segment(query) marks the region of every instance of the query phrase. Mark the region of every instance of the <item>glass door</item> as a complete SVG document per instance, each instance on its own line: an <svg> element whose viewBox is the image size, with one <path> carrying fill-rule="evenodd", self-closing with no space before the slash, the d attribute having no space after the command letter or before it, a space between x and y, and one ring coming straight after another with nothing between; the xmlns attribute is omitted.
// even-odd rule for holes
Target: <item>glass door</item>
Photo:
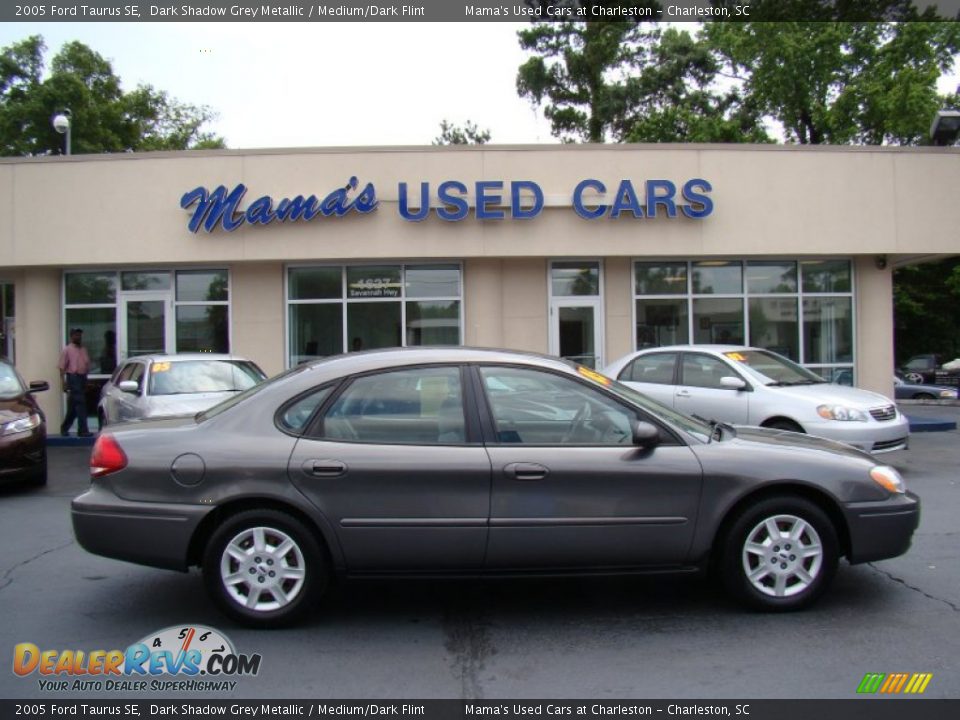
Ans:
<svg viewBox="0 0 960 720"><path fill-rule="evenodd" d="M577 304L555 300L551 309L552 322L551 353L593 369L602 367L600 353L600 336L598 320L600 305L599 300L584 304L582 300Z"/></svg>
<svg viewBox="0 0 960 720"><path fill-rule="evenodd" d="M602 275L599 261L568 260L550 262L550 353L594 369L603 368L602 346Z"/></svg>
<svg viewBox="0 0 960 720"><path fill-rule="evenodd" d="M171 304L170 293L133 293L121 295L121 311L119 339L120 361L132 356L148 354L163 354L172 352L173 338Z"/></svg>

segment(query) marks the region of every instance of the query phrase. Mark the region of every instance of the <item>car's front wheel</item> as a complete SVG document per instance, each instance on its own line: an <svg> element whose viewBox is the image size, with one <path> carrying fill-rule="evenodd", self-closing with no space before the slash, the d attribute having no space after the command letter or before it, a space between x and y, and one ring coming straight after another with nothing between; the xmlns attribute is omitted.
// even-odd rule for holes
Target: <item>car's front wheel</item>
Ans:
<svg viewBox="0 0 960 720"><path fill-rule="evenodd" d="M733 596L757 609L779 611L800 609L813 603L828 586L836 570L839 552L836 530L828 516L815 504L803 498L786 496L765 499L747 508L736 517L723 539L721 562L724 584Z"/></svg>
<svg viewBox="0 0 960 720"><path fill-rule="evenodd" d="M314 604L328 584L328 570L321 547L312 532L300 521L286 513L274 510L253 510L240 513L228 519L215 530L207 544L203 559L203 573L208 592L224 613L242 624L265 628L288 625L302 617Z"/></svg>

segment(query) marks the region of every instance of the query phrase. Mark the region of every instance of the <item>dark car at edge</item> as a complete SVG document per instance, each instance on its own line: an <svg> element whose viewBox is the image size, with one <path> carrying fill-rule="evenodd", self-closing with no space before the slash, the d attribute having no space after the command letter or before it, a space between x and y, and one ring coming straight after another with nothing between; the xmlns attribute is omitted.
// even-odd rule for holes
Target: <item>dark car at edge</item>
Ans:
<svg viewBox="0 0 960 720"><path fill-rule="evenodd" d="M516 352L462 348L430 348L354 353L296 367L195 417L121 423L100 434L91 457L92 487L72 503L73 528L80 544L92 553L181 572L200 565L209 594L224 613L241 622L266 628L300 619L336 578L362 577L671 572L714 570L727 591L750 607L788 611L809 606L829 585L841 556L855 564L904 554L919 522L919 499L906 491L896 470L847 445L783 430L738 427L685 416L589 369L552 358Z"/></svg>
<svg viewBox="0 0 960 720"><path fill-rule="evenodd" d="M46 430L45 417L32 393L49 390L49 384L45 381L24 382L14 366L5 360L0 359L0 483L23 481L36 485L45 485L47 481Z"/></svg>

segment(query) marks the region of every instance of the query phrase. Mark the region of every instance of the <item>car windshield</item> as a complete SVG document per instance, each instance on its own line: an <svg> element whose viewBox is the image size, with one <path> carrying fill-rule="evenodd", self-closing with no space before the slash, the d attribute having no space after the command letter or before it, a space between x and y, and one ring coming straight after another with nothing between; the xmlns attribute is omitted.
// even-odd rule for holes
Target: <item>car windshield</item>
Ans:
<svg viewBox="0 0 960 720"><path fill-rule="evenodd" d="M0 362L0 399L8 399L17 397L25 393L25 387L14 367L8 363Z"/></svg>
<svg viewBox="0 0 960 720"><path fill-rule="evenodd" d="M576 366L579 374L583 377L613 393L633 405L638 406L652 415L660 418L705 442L709 442L714 432L713 426L696 418L683 414L624 384L582 366Z"/></svg>
<svg viewBox="0 0 960 720"><path fill-rule="evenodd" d="M773 352L762 350L738 350L724 353L725 357L735 362L765 385L770 386L785 386L806 385L827 383L822 377L784 357Z"/></svg>
<svg viewBox="0 0 960 720"><path fill-rule="evenodd" d="M212 418L239 404L279 381L290 376L311 370L315 366L313 362L296 366L274 376L222 401L208 409L199 413L195 417L196 422L203 422Z"/></svg>
<svg viewBox="0 0 960 720"><path fill-rule="evenodd" d="M250 361L226 360L197 360L181 361L157 361L151 365L149 387L148 391L150 395L172 395L215 392L239 392L249 389L266 377L257 366Z"/></svg>

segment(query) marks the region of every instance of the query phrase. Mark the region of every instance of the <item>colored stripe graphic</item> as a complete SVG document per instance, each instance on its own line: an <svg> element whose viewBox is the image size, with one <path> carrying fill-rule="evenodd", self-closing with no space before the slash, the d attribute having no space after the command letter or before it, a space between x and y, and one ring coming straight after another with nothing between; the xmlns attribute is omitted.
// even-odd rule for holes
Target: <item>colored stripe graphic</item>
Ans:
<svg viewBox="0 0 960 720"><path fill-rule="evenodd" d="M863 694L873 694L878 692L884 694L923 694L933 677L932 673L894 673L890 674L876 673L866 673L855 692Z"/></svg>
<svg viewBox="0 0 960 720"><path fill-rule="evenodd" d="M864 677L857 689L857 693L864 693L871 694L876 693L885 677L885 674L879 673L867 673Z"/></svg>

